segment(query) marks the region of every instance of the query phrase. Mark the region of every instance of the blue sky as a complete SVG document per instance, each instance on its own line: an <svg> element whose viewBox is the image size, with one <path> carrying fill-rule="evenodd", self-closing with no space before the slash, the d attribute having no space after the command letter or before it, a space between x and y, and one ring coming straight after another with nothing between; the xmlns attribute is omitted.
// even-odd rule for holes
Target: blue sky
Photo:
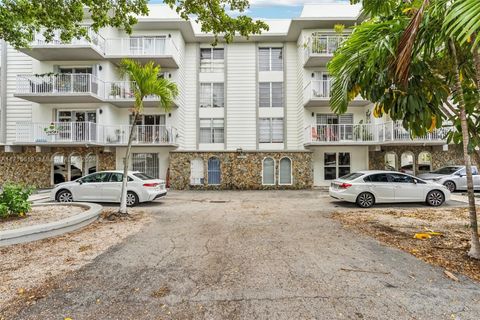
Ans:
<svg viewBox="0 0 480 320"><path fill-rule="evenodd" d="M257 18L280 19L287 19L296 17L300 16L301 11L304 3L334 3L349 2L349 0L250 0L251 7L248 12L245 13L248 15ZM162 3L162 0L151 0L150 3Z"/></svg>

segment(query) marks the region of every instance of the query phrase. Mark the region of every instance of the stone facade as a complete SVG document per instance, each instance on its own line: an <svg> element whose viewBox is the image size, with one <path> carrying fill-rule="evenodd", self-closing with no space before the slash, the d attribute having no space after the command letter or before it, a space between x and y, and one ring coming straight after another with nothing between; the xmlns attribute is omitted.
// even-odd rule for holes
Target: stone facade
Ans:
<svg viewBox="0 0 480 320"><path fill-rule="evenodd" d="M115 169L115 152L108 153L102 152L103 148L69 147L59 147L43 148L41 152L37 152L35 147L23 147L22 152L6 152L0 151L0 185L9 181L14 182L23 183L40 188L46 188L52 186L52 159L53 155L58 154L64 155L66 160L71 154L80 155L84 160L85 156L94 154L97 155L97 166L98 170L106 170Z"/></svg>
<svg viewBox="0 0 480 320"><path fill-rule="evenodd" d="M402 153L407 152L411 152L414 154L415 164L416 165L415 172L418 172L418 162L419 154L425 151L430 152L432 161L432 171L448 165L461 165L464 163L462 146L458 145L448 145L448 151L443 151L442 146L382 146L382 151L369 151L369 169L374 170L385 170L385 154L388 152L395 152L397 156L397 168L400 168L400 158ZM472 154L472 164L476 165L480 164L479 157L477 153Z"/></svg>
<svg viewBox="0 0 480 320"><path fill-rule="evenodd" d="M187 152L175 151L170 153L170 185L172 189L181 190L195 189L242 190L292 189L308 189L313 187L313 180L312 155L310 151L298 152ZM265 157L272 157L275 161L275 173L277 177L277 185L262 185L262 162ZM292 163L292 175L293 177L291 185L278 185L278 179L279 165L280 161L283 157L287 157L291 159ZM203 160L204 168L204 184L200 186L190 186L190 182L191 160L199 158ZM212 157L217 157L220 159L221 177L221 181L220 185L208 186L208 159Z"/></svg>

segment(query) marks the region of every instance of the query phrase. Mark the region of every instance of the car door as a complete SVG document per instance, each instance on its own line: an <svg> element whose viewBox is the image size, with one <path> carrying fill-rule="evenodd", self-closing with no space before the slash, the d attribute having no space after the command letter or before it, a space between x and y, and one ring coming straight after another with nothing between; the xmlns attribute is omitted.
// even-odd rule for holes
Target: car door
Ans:
<svg viewBox="0 0 480 320"><path fill-rule="evenodd" d="M102 198L103 196L104 201L109 202L119 202L120 200L121 191L123 176L123 175L124 174L115 172L110 174L109 180L105 183L104 184Z"/></svg>
<svg viewBox="0 0 480 320"><path fill-rule="evenodd" d="M386 173L379 173L373 174L368 176L363 179L368 186L368 190L375 196L375 200L377 203L384 202L392 202L395 200L394 195L394 188L393 184L389 182L388 177Z"/></svg>
<svg viewBox="0 0 480 320"><path fill-rule="evenodd" d="M395 202L419 202L425 200L424 187L423 183L417 183L417 181L414 177L407 175L399 173L388 173L389 179L393 185L394 188Z"/></svg>
<svg viewBox="0 0 480 320"><path fill-rule="evenodd" d="M466 190L467 188L467 187L466 169L462 168L461 170L457 171L452 179L455 183L457 189L462 190Z"/></svg>
<svg viewBox="0 0 480 320"><path fill-rule="evenodd" d="M79 180L81 182L72 190L75 201L102 201L103 184L109 177L110 173L106 172L99 172L84 177Z"/></svg>
<svg viewBox="0 0 480 320"><path fill-rule="evenodd" d="M476 190L480 190L480 175L476 166L472 166L472 171L473 179L474 189Z"/></svg>

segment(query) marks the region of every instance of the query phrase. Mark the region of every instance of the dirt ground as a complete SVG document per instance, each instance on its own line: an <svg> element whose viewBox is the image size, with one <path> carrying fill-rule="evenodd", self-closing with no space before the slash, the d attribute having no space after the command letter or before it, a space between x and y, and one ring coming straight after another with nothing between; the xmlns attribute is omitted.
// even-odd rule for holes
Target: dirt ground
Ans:
<svg viewBox="0 0 480 320"><path fill-rule="evenodd" d="M409 254L342 226L338 221L331 218L333 212L340 211L354 215L358 210L352 205L332 201L323 191L252 191L172 192L164 199L141 206L151 219L136 232L79 269L56 278L43 287L42 296L30 304L26 298L17 309L7 308L2 315L7 319L149 319L345 319L477 319L480 312L480 284L457 273L458 281L453 281L444 274L444 269L426 263ZM427 208L422 204L412 204L403 208ZM72 245L77 254L80 247Z"/></svg>
<svg viewBox="0 0 480 320"><path fill-rule="evenodd" d="M480 282L480 262L467 256L469 248L470 234L468 212L467 208L445 208L436 209L418 208L416 209L380 209L358 210L354 212L337 212L332 215L345 226L361 233L375 238L386 244L399 248L429 263L440 266L451 272L463 274L475 280ZM425 234L424 239L418 239L414 237L417 233L420 238Z"/></svg>
<svg viewBox="0 0 480 320"><path fill-rule="evenodd" d="M63 277L67 274L73 272L90 263L100 254L112 246L120 242L130 235L139 231L143 224L150 220L142 210L131 210L132 218L128 220L119 220L112 222L101 219L80 230L56 237L28 243L8 246L0 248L0 313L7 306L12 307L12 302L16 301L26 305L33 304L39 299L45 296L45 293L53 280L59 277Z"/></svg>

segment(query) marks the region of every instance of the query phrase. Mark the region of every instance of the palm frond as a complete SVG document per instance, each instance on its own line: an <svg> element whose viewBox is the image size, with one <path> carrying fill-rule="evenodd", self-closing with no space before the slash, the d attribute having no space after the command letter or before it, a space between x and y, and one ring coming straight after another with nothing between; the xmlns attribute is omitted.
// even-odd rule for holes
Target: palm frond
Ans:
<svg viewBox="0 0 480 320"><path fill-rule="evenodd" d="M471 41L472 37L476 34L480 34L480 1L476 0L452 0L452 1L444 21L447 33L463 44ZM473 45L474 48L478 47L480 41L480 37L476 36Z"/></svg>

